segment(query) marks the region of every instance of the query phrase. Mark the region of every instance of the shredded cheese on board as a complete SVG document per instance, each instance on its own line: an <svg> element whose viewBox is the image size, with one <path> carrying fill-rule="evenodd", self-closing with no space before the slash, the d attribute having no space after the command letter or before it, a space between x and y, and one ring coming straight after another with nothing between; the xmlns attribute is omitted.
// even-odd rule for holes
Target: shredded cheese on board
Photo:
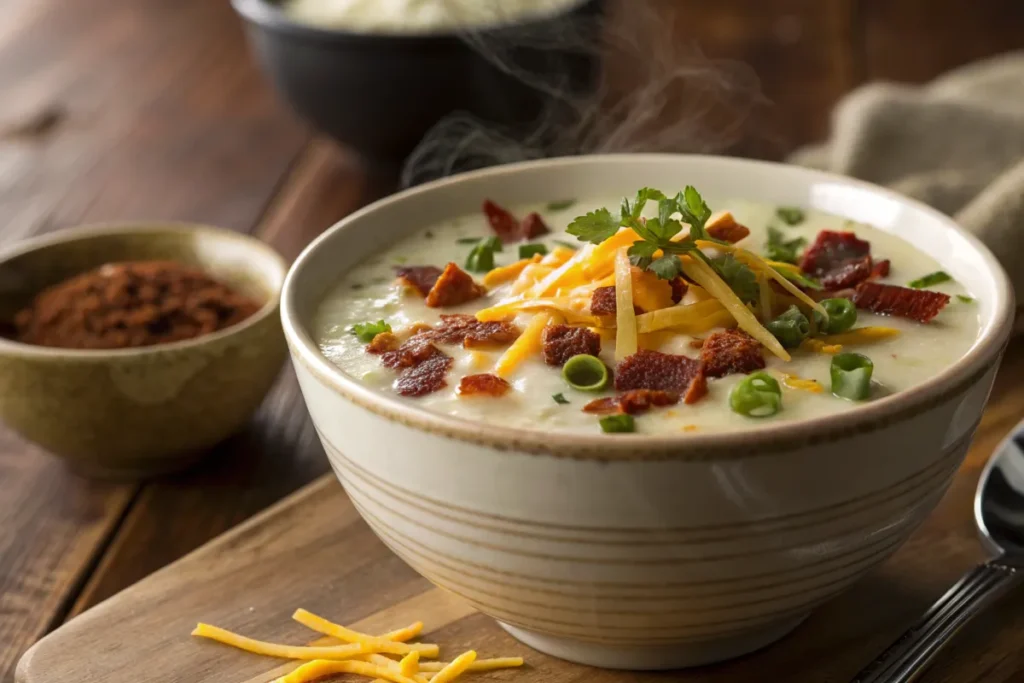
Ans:
<svg viewBox="0 0 1024 683"><path fill-rule="evenodd" d="M506 380L518 366L528 357L540 352L543 346L542 337L544 328L550 324L554 324L559 320L559 316L555 313L544 311L534 315L522 333L505 352L498 361L495 368L495 374Z"/></svg>
<svg viewBox="0 0 1024 683"><path fill-rule="evenodd" d="M437 657L439 649L437 645L398 642L414 638L422 632L422 622L378 636L362 633L325 619L303 609L298 609L293 615L294 620L318 632L348 642L340 646L293 646L259 641L215 627L200 623L191 635L209 638L248 652L291 659L309 659L308 655L315 652L329 655L312 659L285 675L274 679L273 683L306 683L337 674L353 674L372 679L371 683L451 683L468 671L489 671L523 666L521 656L478 660L476 651L468 651L450 662L421 662L421 657ZM392 659L384 654L398 655L403 647L405 652L401 660ZM344 660L335 656L343 652L348 655Z"/></svg>

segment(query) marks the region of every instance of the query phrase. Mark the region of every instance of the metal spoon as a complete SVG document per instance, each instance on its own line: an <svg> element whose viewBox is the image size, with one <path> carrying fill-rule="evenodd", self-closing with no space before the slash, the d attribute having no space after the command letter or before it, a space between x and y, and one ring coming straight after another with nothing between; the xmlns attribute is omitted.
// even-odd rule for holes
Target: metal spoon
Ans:
<svg viewBox="0 0 1024 683"><path fill-rule="evenodd" d="M1024 581L1024 422L1021 422L997 449L983 471L975 497L974 506L975 519L984 545L993 553L994 558L974 568L932 606L916 625L911 628L854 678L853 683L908 683L917 679L926 669L941 649L970 620L1014 587Z"/></svg>

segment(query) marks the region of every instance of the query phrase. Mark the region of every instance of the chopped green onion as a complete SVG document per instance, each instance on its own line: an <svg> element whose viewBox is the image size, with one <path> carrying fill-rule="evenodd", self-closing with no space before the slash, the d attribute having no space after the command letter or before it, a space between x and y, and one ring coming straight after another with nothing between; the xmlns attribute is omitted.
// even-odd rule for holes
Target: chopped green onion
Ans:
<svg viewBox="0 0 1024 683"><path fill-rule="evenodd" d="M547 210L552 212L566 210L576 204L576 199L567 199L563 200L553 201L547 204Z"/></svg>
<svg viewBox="0 0 1024 683"><path fill-rule="evenodd" d="M476 237L465 237L459 238L456 241L457 244L476 244L480 242L484 238Z"/></svg>
<svg viewBox="0 0 1024 683"><path fill-rule="evenodd" d="M383 320L379 320L375 322L357 323L352 326L351 331L359 340L365 343L370 343L379 334L392 331L391 326Z"/></svg>
<svg viewBox="0 0 1024 683"><path fill-rule="evenodd" d="M771 375L762 371L750 375L734 386L729 396L730 406L733 411L742 415L750 417L767 417L775 414L782 409L782 394L780 385Z"/></svg>
<svg viewBox="0 0 1024 683"><path fill-rule="evenodd" d="M790 226L797 226L805 220L805 214L803 210L797 207L780 207L776 209L776 216L785 223Z"/></svg>
<svg viewBox="0 0 1024 683"><path fill-rule="evenodd" d="M408 261L408 257L404 256L397 256L392 259L394 263L400 264L398 265L404 264Z"/></svg>
<svg viewBox="0 0 1024 683"><path fill-rule="evenodd" d="M551 396L555 403L562 405L568 404L571 402L566 399L563 393L557 393Z"/></svg>
<svg viewBox="0 0 1024 683"><path fill-rule="evenodd" d="M818 281L800 272L787 268L783 268L776 271L786 279L804 288L816 290L822 290L822 285Z"/></svg>
<svg viewBox="0 0 1024 683"><path fill-rule="evenodd" d="M958 294L957 296L958 300L964 303L972 303L976 300L972 297Z"/></svg>
<svg viewBox="0 0 1024 683"><path fill-rule="evenodd" d="M635 422L633 416L628 414L615 414L602 417L599 422L603 432L608 433L630 433L635 431Z"/></svg>
<svg viewBox="0 0 1024 683"><path fill-rule="evenodd" d="M577 243L575 244L570 242L559 240L554 240L555 243L566 248L570 249L574 251L578 250L580 245Z"/></svg>
<svg viewBox="0 0 1024 683"><path fill-rule="evenodd" d="M943 271L936 271L908 283L909 288L920 289L950 281L953 279L950 275Z"/></svg>
<svg viewBox="0 0 1024 683"><path fill-rule="evenodd" d="M481 244L473 248L468 256L465 265L466 270L476 273L487 273L495 267L494 252L485 245Z"/></svg>
<svg viewBox="0 0 1024 683"><path fill-rule="evenodd" d="M863 355L855 353L840 353L833 357L830 370L833 394L839 397L856 401L863 400L869 397L871 390L871 380L873 369L873 364L871 360Z"/></svg>
<svg viewBox="0 0 1024 683"><path fill-rule="evenodd" d="M495 236L491 236L484 239L481 245L485 246L494 252L503 252L503 244L499 237Z"/></svg>
<svg viewBox="0 0 1024 683"><path fill-rule="evenodd" d="M809 336L809 320L794 304L782 314L768 323L765 327L786 348L796 348Z"/></svg>
<svg viewBox="0 0 1024 683"><path fill-rule="evenodd" d="M819 331L825 334L835 334L847 331L854 326L857 320L857 310L853 302L844 298L830 298L819 302L829 315L827 321L816 311L812 312Z"/></svg>
<svg viewBox="0 0 1024 683"><path fill-rule="evenodd" d="M544 256L548 253L547 247L543 244L539 243L532 243L528 244L519 245L518 251L520 259L528 259L537 254Z"/></svg>
<svg viewBox="0 0 1024 683"><path fill-rule="evenodd" d="M572 357L564 364L562 371L563 378L572 388L582 391L601 391L607 386L610 380L608 369L604 362L594 356L586 354L580 354Z"/></svg>

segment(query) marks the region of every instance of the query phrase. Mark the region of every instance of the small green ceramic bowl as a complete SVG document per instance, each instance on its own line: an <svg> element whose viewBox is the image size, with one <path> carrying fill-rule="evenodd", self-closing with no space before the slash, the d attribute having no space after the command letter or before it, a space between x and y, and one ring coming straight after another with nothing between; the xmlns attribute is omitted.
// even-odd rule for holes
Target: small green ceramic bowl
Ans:
<svg viewBox="0 0 1024 683"><path fill-rule="evenodd" d="M113 224L70 229L25 242L0 253L0 324L8 327L16 314L43 288L109 262L166 259L196 266L237 289L266 303L254 316L232 327L193 340L125 350L65 350L28 345L0 337L0 418L14 431L68 461L73 468L92 476L115 477L147 476L180 469L199 459L207 449L239 429L257 408L272 385L284 361L286 350L279 318L279 295L288 265L271 247L253 238L223 229L187 224Z"/></svg>

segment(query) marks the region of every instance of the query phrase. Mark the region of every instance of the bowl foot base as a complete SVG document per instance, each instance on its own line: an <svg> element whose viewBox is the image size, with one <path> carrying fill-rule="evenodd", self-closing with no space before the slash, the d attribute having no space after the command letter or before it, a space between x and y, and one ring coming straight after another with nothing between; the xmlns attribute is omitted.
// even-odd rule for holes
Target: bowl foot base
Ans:
<svg viewBox="0 0 1024 683"><path fill-rule="evenodd" d="M738 657L758 650L771 644L787 635L799 625L808 615L804 614L719 640L710 640L698 643L685 643L644 647L631 646L623 647L575 640L533 632L499 622L504 629L519 641L543 653L575 663L609 669L636 670L669 670L710 664Z"/></svg>

